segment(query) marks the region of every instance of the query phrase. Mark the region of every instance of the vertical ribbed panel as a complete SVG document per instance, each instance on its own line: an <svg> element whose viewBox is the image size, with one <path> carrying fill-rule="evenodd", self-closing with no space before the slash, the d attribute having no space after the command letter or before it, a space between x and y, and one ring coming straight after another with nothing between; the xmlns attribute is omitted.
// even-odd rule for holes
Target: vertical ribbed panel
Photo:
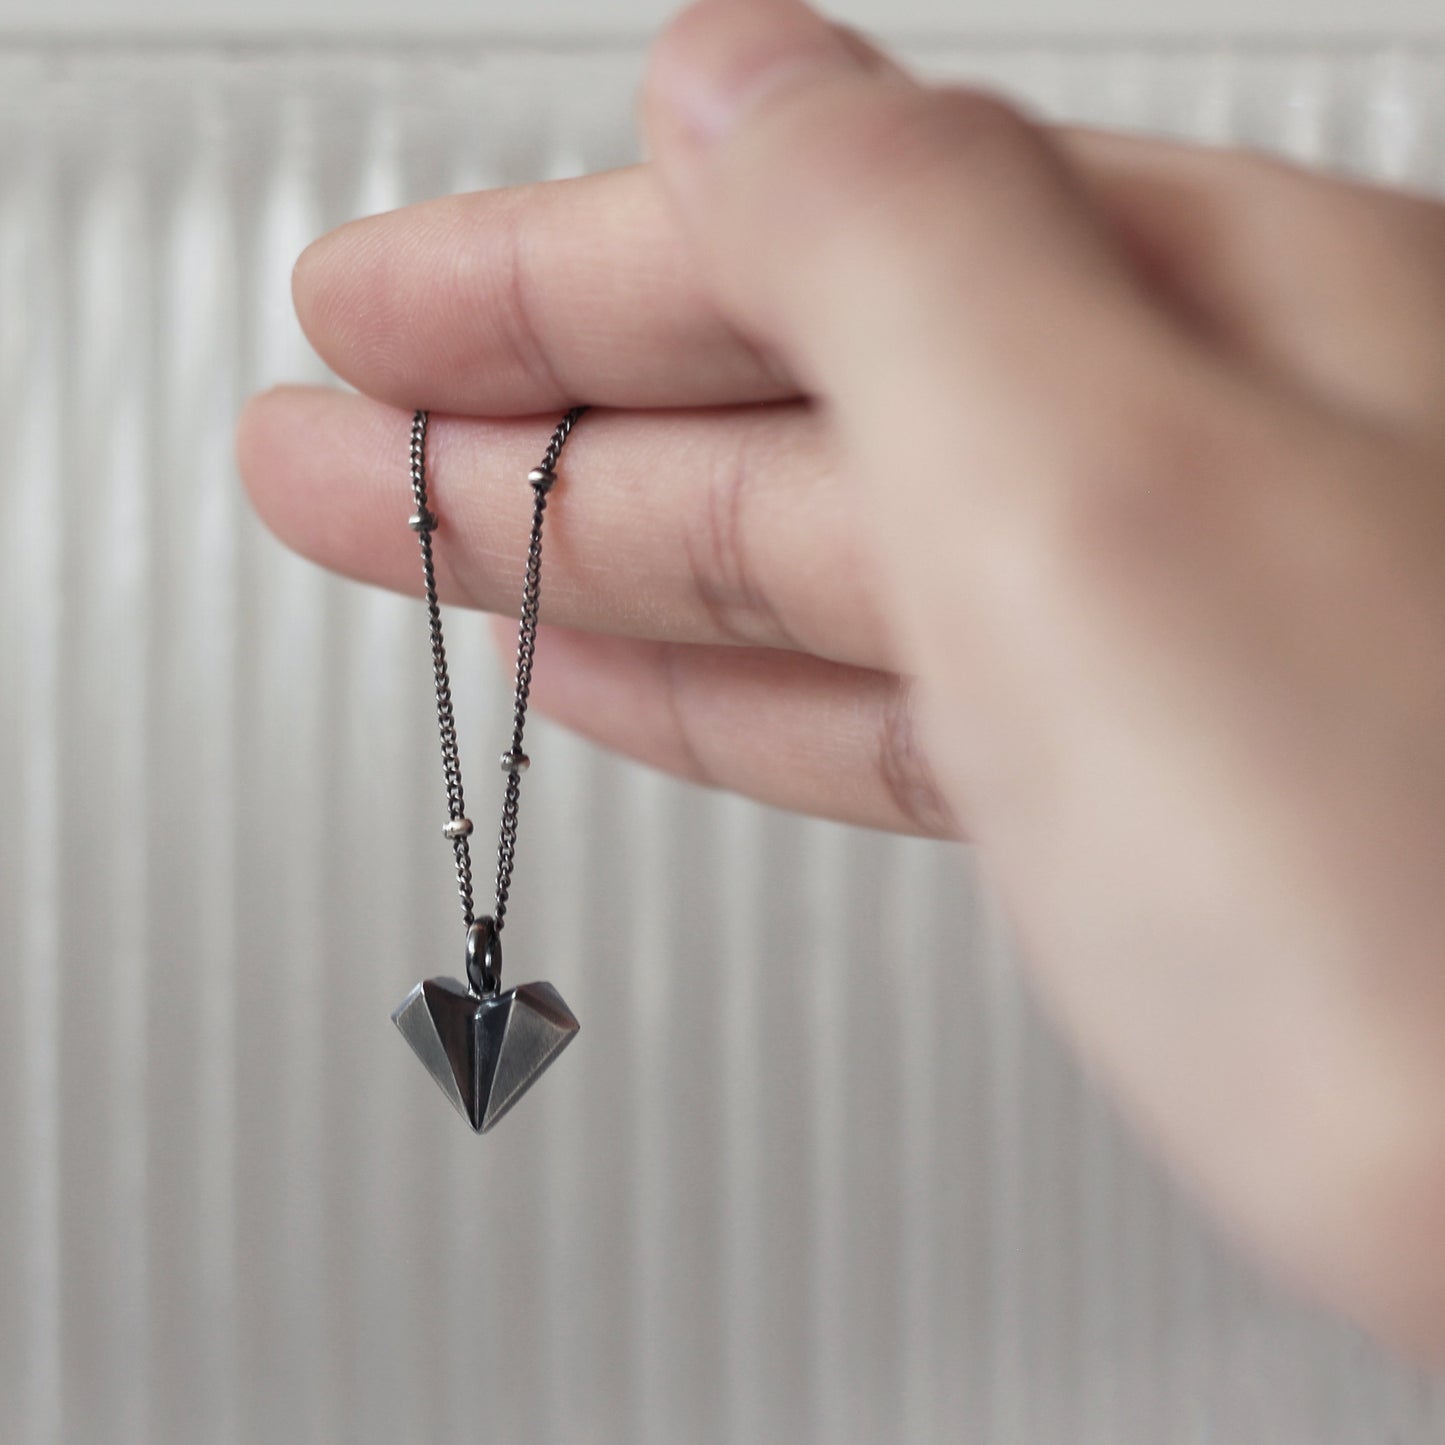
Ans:
<svg viewBox="0 0 1445 1445"><path fill-rule="evenodd" d="M308 238L346 217L448 190L600 168L629 159L634 54L426 50L403 54L46 49L0 52L0 1193L0 1439L20 1445L196 1445L200 1442L985 1442L989 1444L1434 1441L1445 1428L1445 1398L1352 1335L1281 1300L1229 1256L1137 1152L1042 1029L961 852L804 822L649 776L538 724L507 957L512 974L553 978L584 1020L579 1041L507 1126L480 1142L461 1128L390 1027L388 1011L419 975L460 968L419 605L326 577L283 553L246 512L231 463L231 425L246 392L281 377L319 377L289 312L289 266ZM1445 186L1445 63L1435 50L933 47L938 72L985 77L1058 114L1255 144L1437 189ZM451 624L464 757L483 821L508 687L477 618Z"/></svg>

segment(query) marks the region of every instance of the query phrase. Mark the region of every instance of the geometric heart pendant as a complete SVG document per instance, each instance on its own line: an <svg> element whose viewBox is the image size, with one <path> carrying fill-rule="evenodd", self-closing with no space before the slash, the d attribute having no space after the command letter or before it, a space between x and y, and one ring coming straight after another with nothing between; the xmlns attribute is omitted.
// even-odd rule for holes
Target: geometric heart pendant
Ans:
<svg viewBox="0 0 1445 1445"><path fill-rule="evenodd" d="M448 1098L477 1133L485 1133L516 1103L578 1031L579 1023L550 982L527 983L503 993L478 996L452 978L435 978L417 984L391 1017Z"/></svg>

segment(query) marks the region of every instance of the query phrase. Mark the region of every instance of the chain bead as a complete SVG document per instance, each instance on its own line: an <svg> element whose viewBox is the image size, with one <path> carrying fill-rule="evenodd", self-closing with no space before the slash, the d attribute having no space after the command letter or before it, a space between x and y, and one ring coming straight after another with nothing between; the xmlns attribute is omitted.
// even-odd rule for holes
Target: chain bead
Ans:
<svg viewBox="0 0 1445 1445"><path fill-rule="evenodd" d="M500 827L494 915L485 921L494 941L502 929L515 861L520 777L530 763L522 748L540 609L542 527L548 495L557 481L555 467L566 440L585 407L572 408L555 427L540 465L527 474L535 500L520 612L511 744L500 760L506 778ZM469 837L474 827L465 810L455 718L436 583L433 536L440 522L428 506L425 447L429 416L425 410L414 412L409 453L414 510L408 524L419 540L429 621L439 734L449 819L442 831L455 850L457 877L465 924L470 932L475 924ZM500 945L496 944L495 965L500 967Z"/></svg>

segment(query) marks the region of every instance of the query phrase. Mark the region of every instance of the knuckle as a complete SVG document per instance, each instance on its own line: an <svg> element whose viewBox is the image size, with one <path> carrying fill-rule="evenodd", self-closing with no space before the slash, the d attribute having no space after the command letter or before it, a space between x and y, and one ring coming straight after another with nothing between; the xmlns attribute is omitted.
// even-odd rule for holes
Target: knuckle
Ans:
<svg viewBox="0 0 1445 1445"><path fill-rule="evenodd" d="M891 687L884 709L877 740L876 769L886 794L913 831L930 837L956 837L960 833L957 820L938 786L920 742L916 721L915 684L909 679L899 679Z"/></svg>
<svg viewBox="0 0 1445 1445"><path fill-rule="evenodd" d="M854 86L846 82L812 88L777 116L758 141L763 157L751 157L750 173L772 177L767 211L805 226L813 237L847 236L851 228L879 225L911 227L912 198L932 209L931 192L945 175L952 187L990 184L1021 162L1035 162L1048 151L1039 129L1010 101L989 91L957 87L873 86L861 100ZM786 164L766 164L768 156L787 158Z"/></svg>
<svg viewBox="0 0 1445 1445"><path fill-rule="evenodd" d="M703 499L682 539L692 590L714 632L725 641L746 645L797 646L763 581L756 555L755 509L758 477L765 471L764 460L757 453L757 435L753 428L735 428L730 446L719 450L703 491Z"/></svg>
<svg viewBox="0 0 1445 1445"><path fill-rule="evenodd" d="M673 745L672 769L680 776L702 786L715 787L720 784L706 755L692 702L690 652L678 644L664 642L658 644L656 655L671 726Z"/></svg>
<svg viewBox="0 0 1445 1445"><path fill-rule="evenodd" d="M1002 97L986 91L954 86L906 93L859 112L852 135L834 133L833 146L848 145L854 164L860 157L871 172L894 183L930 182L940 165L963 176L988 170L1038 148L1037 131L1016 106Z"/></svg>
<svg viewBox="0 0 1445 1445"><path fill-rule="evenodd" d="M1013 101L993 92L973 87L947 86L932 92L926 131L922 139L928 146L940 142L948 156L956 161L961 156L973 162L991 162L996 156L1000 163L1012 163L1022 155L1033 156L1046 150L1039 128Z"/></svg>
<svg viewBox="0 0 1445 1445"><path fill-rule="evenodd" d="M1199 396L1171 396L1159 388L1089 420L1079 428L1069 455L1036 487L1015 514L1016 542L1029 550L1048 580L1067 597L1111 587L1132 591L1139 585L1165 580L1184 558L1208 553L1224 539L1240 508L1248 505L1247 475L1253 475L1248 446Z"/></svg>
<svg viewBox="0 0 1445 1445"><path fill-rule="evenodd" d="M553 361L553 353L540 333L534 289L536 273L527 228L528 207L518 206L497 218L498 247L495 256L487 256L488 268L496 267L491 283L484 288L494 307L495 334L516 367L535 391L560 400L570 395ZM463 295L483 288L463 287Z"/></svg>
<svg viewBox="0 0 1445 1445"><path fill-rule="evenodd" d="M1155 555L1170 548L1187 526L1188 499L1196 492L1185 475L1197 456L1180 429L1158 417L1146 429L1136 421L1113 430L1073 462L1073 476L1055 492L1047 521L1055 554L1086 571L1114 571L1139 556Z"/></svg>
<svg viewBox="0 0 1445 1445"><path fill-rule="evenodd" d="M990 91L956 85L905 92L860 112L854 124L858 134L837 138L858 148L881 175L927 175L940 163L959 170L990 164L993 156L1012 158L1038 147L1038 131L1014 103Z"/></svg>

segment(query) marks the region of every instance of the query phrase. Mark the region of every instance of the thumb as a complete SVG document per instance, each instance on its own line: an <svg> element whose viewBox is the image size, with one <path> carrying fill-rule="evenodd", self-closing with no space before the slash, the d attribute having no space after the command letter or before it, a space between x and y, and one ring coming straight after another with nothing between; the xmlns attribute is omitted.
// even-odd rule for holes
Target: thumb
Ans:
<svg viewBox="0 0 1445 1445"><path fill-rule="evenodd" d="M911 382L921 367L945 366L952 392L965 380L982 401L1053 408L1098 371L1100 347L1113 359L1151 332L1158 343L1175 339L1062 152L1045 131L1003 100L977 91L922 86L853 33L834 26L796 0L701 0L678 17L653 50L643 94L642 119L652 159L705 257L716 294L745 330L779 352L805 387L836 403L860 404L892 373Z"/></svg>
<svg viewBox="0 0 1445 1445"><path fill-rule="evenodd" d="M1077 502L1128 519L1133 498L1111 511L1107 491L1138 478L1151 501L1160 477L1151 451L1173 418L1194 414L1202 348L1152 294L1047 130L995 96L918 84L868 45L793 0L701 0L679 16L654 47L640 109L650 154L699 255L705 281L731 320L771 352L827 410L880 555L902 666L929 681L979 671L980 653L1016 652L1021 615L1020 584L1036 571L1035 552L1080 529ZM972 630L968 656L960 657L964 619ZM949 711L962 699L924 693ZM1091 514L1081 529L1098 541Z"/></svg>

